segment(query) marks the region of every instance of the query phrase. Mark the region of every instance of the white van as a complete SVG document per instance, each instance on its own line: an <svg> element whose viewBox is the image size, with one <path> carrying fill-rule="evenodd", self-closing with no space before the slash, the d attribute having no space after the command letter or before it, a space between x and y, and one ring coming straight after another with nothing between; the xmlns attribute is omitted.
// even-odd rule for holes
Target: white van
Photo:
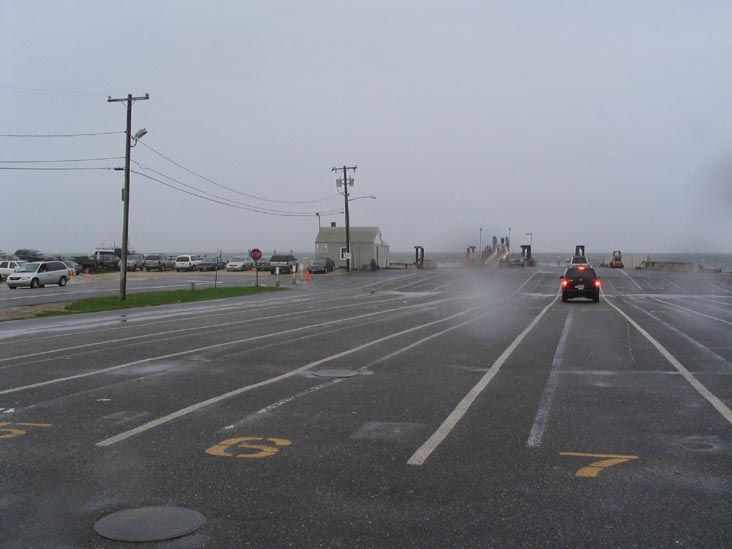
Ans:
<svg viewBox="0 0 732 549"><path fill-rule="evenodd" d="M176 272L185 271L193 271L197 269L202 259L200 255L180 255L176 257L174 267Z"/></svg>

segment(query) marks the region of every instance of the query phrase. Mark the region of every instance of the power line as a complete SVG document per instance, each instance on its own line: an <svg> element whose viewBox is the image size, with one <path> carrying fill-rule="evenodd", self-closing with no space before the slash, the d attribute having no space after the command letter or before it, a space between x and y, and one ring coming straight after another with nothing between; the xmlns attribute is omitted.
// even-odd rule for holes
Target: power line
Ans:
<svg viewBox="0 0 732 549"><path fill-rule="evenodd" d="M0 134L0 137L11 138L70 138L92 136L123 134L126 132L122 131L111 131L109 132L81 133L71 134Z"/></svg>
<svg viewBox="0 0 732 549"><path fill-rule="evenodd" d="M104 92L77 90L63 90L47 89L12 86L0 86L0 90L11 92L24 92L32 94L55 95L69 95L73 96L96 95L110 95L106 92Z"/></svg>
<svg viewBox="0 0 732 549"><path fill-rule="evenodd" d="M166 156L152 147L145 143L141 142L139 143L159 156L183 170L203 180L237 194L261 201L284 204L308 204L322 202L333 198L339 194L336 194L315 200L303 201L286 201L269 199L246 193L222 184L195 172Z"/></svg>
<svg viewBox="0 0 732 549"><path fill-rule="evenodd" d="M0 164L25 164L48 163L60 163L83 162L95 161L110 160L117 160L125 158L119 156L117 157L101 157L97 158L75 159L42 160L0 160Z"/></svg>
<svg viewBox="0 0 732 549"><path fill-rule="evenodd" d="M139 166L143 171L150 171L160 176L176 183L204 194L227 202L239 205L246 208L250 208L261 213L270 213L279 215L283 214L296 215L315 215L317 212L301 212L281 210L239 202L204 190L179 180L161 172L151 168L145 167L138 162L133 160L132 162ZM323 213L333 213L329 211Z"/></svg>
<svg viewBox="0 0 732 549"><path fill-rule="evenodd" d="M95 170L114 170L114 168L108 167L10 167L0 166L0 170L11 170L34 171L72 171Z"/></svg>
<svg viewBox="0 0 732 549"><path fill-rule="evenodd" d="M161 184L165 186L183 193L215 203L235 208L269 215L273 215L287 217L311 217L316 213L304 213L288 212L273 210L266 210L241 204L227 199L219 199L222 197L210 198L194 192L179 188L175 186L143 173L132 169L131 172ZM164 175L163 176L184 185L195 189L200 192L204 193L206 192ZM324 215L328 215L342 212L339 210L334 210L320 213Z"/></svg>

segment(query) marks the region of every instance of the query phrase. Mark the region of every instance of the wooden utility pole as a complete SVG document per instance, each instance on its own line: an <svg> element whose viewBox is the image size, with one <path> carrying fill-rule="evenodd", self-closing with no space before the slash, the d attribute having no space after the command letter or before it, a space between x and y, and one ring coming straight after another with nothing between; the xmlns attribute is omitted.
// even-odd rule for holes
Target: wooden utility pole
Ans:
<svg viewBox="0 0 732 549"><path fill-rule="evenodd" d="M345 202L345 213L346 235L346 253L348 254L347 259L347 271L350 272L352 263L350 256L350 231L349 208L348 190L349 182L347 175L348 170L356 171L357 166L350 167L344 166L341 168L332 167L332 172L343 170L343 182Z"/></svg>
<svg viewBox="0 0 732 549"><path fill-rule="evenodd" d="M134 97L130 94L125 98L120 98L114 99L108 96L108 102L127 102L126 131L126 151L125 158L123 198L124 204L122 246L122 251L120 271L120 300L126 300L127 264L128 248L128 235L130 192L130 160L133 137L131 133L132 117L132 106L134 101L141 100L149 100L149 93L141 97Z"/></svg>

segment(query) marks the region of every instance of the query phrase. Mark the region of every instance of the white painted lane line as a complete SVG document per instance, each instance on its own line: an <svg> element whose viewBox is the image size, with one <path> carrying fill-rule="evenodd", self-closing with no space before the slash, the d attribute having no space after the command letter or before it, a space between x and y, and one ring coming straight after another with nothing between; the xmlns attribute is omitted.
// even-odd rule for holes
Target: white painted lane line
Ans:
<svg viewBox="0 0 732 549"><path fill-rule="evenodd" d="M566 342L569 332L572 320L572 309L570 309L553 358L549 377L545 386L534 421L532 428L527 441L527 446L532 448L539 447L543 438L551 409L555 392L558 385L559 375Z"/></svg>
<svg viewBox="0 0 732 549"><path fill-rule="evenodd" d="M610 305L646 338L681 374L692 387L712 405L722 416L727 421L732 424L732 411L718 398L712 393L700 382L659 342L654 338L622 310L609 300L605 301Z"/></svg>
<svg viewBox="0 0 732 549"><path fill-rule="evenodd" d="M693 314L723 323L732 326L732 322L699 312L689 308L681 306L659 298L653 297L653 300L685 311Z"/></svg>
<svg viewBox="0 0 732 549"><path fill-rule="evenodd" d="M22 355L18 355L4 358L0 358L0 363L8 361L29 358L81 349L121 343L153 337L158 337L173 334L195 331L197 335L206 335L211 331L222 327L226 328L249 323L259 322L265 320L278 320L283 321L287 319L281 314L276 314L271 316L252 318L239 321L229 321L222 323L204 326L199 326L159 332L152 332L142 335L98 341L91 343L83 344ZM295 311L288 313L288 317L314 313L310 310L304 310L302 311ZM330 311L343 308L353 308L352 304L329 308ZM376 304L397 301L401 299L386 299L379 301L375 301Z"/></svg>
<svg viewBox="0 0 732 549"><path fill-rule="evenodd" d="M629 275L624 269L620 269L620 272L624 275L640 290L642 290L641 286L636 282L634 278Z"/></svg>
<svg viewBox="0 0 732 549"><path fill-rule="evenodd" d="M632 302L628 301L628 304L643 313L652 318L665 327L673 332L679 337L695 347L705 356L705 360L710 360L717 363L724 368L732 370L732 364L723 357L719 355L707 347L674 326L636 304Z"/></svg>
<svg viewBox="0 0 732 549"><path fill-rule="evenodd" d="M422 465L442 441L448 436L476 399L498 373L503 365L523 340L533 329L543 317L548 310L555 304L560 295L556 296L515 339L509 346L498 358L479 381L462 400L437 430L410 458L406 463L410 465Z"/></svg>
<svg viewBox="0 0 732 549"><path fill-rule="evenodd" d="M236 389L189 406L157 419L99 442L95 445L102 447L106 447L189 414L252 390L282 381L326 363L336 360L384 342L418 330L463 316L481 307L474 307L461 312L370 341L347 350L309 363L305 365L269 379Z"/></svg>
<svg viewBox="0 0 732 549"><path fill-rule="evenodd" d="M426 306L424 305L410 305L346 318L308 325L286 330L210 345L170 354L151 357L114 366L61 378L57 378L24 386L1 390L0 395L18 392L30 389L92 376L155 361L177 357L204 351L263 339L339 323L382 314Z"/></svg>

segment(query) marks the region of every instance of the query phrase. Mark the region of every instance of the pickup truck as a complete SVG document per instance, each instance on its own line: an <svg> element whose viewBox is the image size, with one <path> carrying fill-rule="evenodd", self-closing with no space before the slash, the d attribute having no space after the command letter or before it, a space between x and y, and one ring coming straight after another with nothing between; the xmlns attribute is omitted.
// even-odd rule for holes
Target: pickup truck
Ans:
<svg viewBox="0 0 732 549"><path fill-rule="evenodd" d="M74 257L73 260L82 266L84 270L88 270L92 272L115 270L119 270L120 266L120 258L112 253L100 252L99 251L86 256L82 256Z"/></svg>
<svg viewBox="0 0 732 549"><path fill-rule="evenodd" d="M146 254L144 261L144 270L147 272L154 270L164 271L169 270L173 270L175 261L168 256L163 254Z"/></svg>
<svg viewBox="0 0 732 549"><path fill-rule="evenodd" d="M275 274L278 267L279 267L279 274L289 274L297 270L298 260L291 254L276 254L271 257L268 267L271 274Z"/></svg>

